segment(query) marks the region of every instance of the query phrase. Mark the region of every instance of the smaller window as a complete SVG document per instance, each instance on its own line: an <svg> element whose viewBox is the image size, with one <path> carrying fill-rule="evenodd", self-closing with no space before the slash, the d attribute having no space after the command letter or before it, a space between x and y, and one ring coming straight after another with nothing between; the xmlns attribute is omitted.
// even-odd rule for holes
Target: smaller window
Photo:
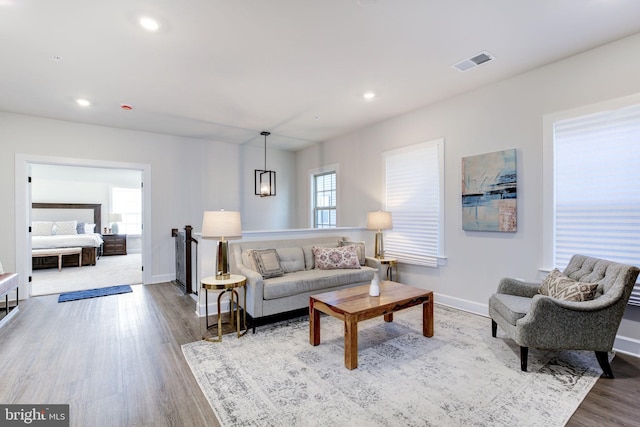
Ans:
<svg viewBox="0 0 640 427"><path fill-rule="evenodd" d="M331 228L336 227L336 171L329 172L313 175L313 204L314 213L313 215L314 221L313 228Z"/></svg>
<svg viewBox="0 0 640 427"><path fill-rule="evenodd" d="M140 235L142 232L142 193L141 189L133 188L122 188L114 187L112 190L112 207L113 213L120 213L123 221L118 223L119 227L119 233L126 234Z"/></svg>

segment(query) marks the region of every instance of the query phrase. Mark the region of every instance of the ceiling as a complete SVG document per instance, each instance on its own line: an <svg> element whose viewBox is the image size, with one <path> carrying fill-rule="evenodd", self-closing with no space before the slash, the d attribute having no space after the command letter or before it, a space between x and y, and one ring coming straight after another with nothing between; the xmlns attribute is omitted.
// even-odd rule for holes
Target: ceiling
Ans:
<svg viewBox="0 0 640 427"><path fill-rule="evenodd" d="M64 120L240 144L264 144L260 131L269 130L268 146L292 151L362 128L371 124L567 57L640 31L640 0L187 0L0 0L0 110ZM489 52L495 59L463 73L451 66L482 52ZM137 21L144 15L156 18L161 25L155 33L144 30ZM90 107L78 106L77 97L91 101ZM377 95L368 101L362 95L369 90ZM131 104L133 110L123 110L120 104Z"/></svg>

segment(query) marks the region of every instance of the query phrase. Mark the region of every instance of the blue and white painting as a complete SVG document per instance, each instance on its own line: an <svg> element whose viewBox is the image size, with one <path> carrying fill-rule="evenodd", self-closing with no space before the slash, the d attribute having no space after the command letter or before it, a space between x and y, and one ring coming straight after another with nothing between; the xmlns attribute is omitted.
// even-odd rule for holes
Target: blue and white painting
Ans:
<svg viewBox="0 0 640 427"><path fill-rule="evenodd" d="M484 231L515 232L517 228L517 188L516 149L501 151L462 158L462 223L464 231Z"/></svg>

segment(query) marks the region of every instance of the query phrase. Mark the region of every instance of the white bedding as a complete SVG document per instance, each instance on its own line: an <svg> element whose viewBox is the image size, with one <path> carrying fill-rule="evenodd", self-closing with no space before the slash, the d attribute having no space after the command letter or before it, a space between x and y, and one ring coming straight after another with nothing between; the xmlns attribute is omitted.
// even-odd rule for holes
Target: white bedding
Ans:
<svg viewBox="0 0 640 427"><path fill-rule="evenodd" d="M32 249L47 249L65 247L100 247L103 242L101 235L98 233L93 233L91 234L63 235L41 236L32 236Z"/></svg>

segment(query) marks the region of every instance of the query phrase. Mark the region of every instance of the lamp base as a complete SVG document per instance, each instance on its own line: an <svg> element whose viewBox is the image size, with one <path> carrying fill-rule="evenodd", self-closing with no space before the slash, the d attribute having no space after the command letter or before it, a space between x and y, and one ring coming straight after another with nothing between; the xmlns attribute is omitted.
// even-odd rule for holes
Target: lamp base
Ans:
<svg viewBox="0 0 640 427"><path fill-rule="evenodd" d="M215 278L219 280L229 279L230 275L228 257L228 243L225 239L218 242L217 255L217 266Z"/></svg>
<svg viewBox="0 0 640 427"><path fill-rule="evenodd" d="M375 251L375 255L374 255L376 259L382 259L384 258L384 254L383 241L382 232L378 231L375 236L375 247L374 245Z"/></svg>

